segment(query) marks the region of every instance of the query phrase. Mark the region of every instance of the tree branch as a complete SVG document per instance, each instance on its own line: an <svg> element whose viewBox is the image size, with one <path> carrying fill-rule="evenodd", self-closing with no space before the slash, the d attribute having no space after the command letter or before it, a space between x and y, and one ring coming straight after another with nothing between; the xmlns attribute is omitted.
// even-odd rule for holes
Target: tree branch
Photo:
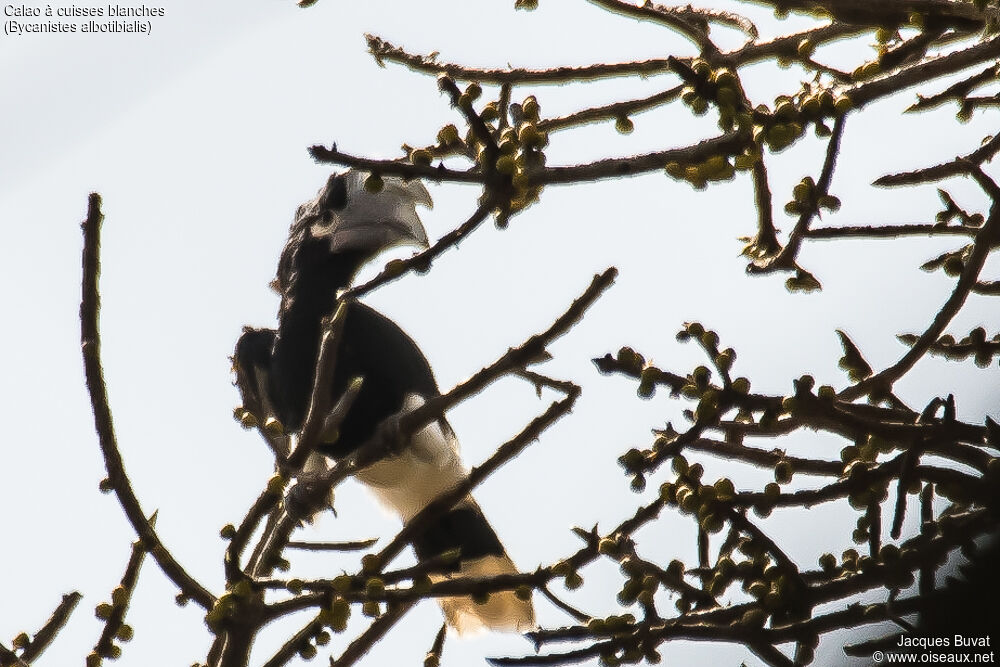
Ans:
<svg viewBox="0 0 1000 667"><path fill-rule="evenodd" d="M186 572L166 548L144 514L126 473L115 435L112 416L108 401L100 354L99 312L100 308L99 284L100 262L100 229L103 218L100 195L92 193L89 198L87 216L82 225L84 235L82 297L80 312L81 318L81 342L87 386L95 419L95 425L108 474L108 484L115 493L126 516L144 545L165 574L185 595L207 610L215 603L215 596Z"/></svg>

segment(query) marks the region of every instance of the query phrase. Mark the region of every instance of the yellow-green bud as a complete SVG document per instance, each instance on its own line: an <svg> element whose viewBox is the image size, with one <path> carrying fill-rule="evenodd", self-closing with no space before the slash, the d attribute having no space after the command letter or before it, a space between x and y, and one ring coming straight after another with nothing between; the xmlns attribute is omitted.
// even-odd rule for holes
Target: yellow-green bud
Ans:
<svg viewBox="0 0 1000 667"><path fill-rule="evenodd" d="M366 554L361 561L363 571L367 573L373 573L377 571L379 567L379 560L377 554Z"/></svg>
<svg viewBox="0 0 1000 667"><path fill-rule="evenodd" d="M280 436L284 434L284 427L280 420L272 416L266 419L264 425L264 430L270 435L274 437Z"/></svg>
<svg viewBox="0 0 1000 667"><path fill-rule="evenodd" d="M351 589L352 581L352 577L348 575L344 574L334 578L332 582L332 589L338 593L343 594L347 592Z"/></svg>
<svg viewBox="0 0 1000 667"><path fill-rule="evenodd" d="M451 124L441 127L441 129L438 133L437 138L440 144L447 146L458 143L460 139L458 130L455 125Z"/></svg>
<svg viewBox="0 0 1000 667"><path fill-rule="evenodd" d="M845 94L836 98L834 104L834 108L838 114L845 114L853 108L852 100Z"/></svg>
<svg viewBox="0 0 1000 667"><path fill-rule="evenodd" d="M368 597L379 597L385 593L385 583L381 578L373 577L366 581L365 592Z"/></svg>
<svg viewBox="0 0 1000 667"><path fill-rule="evenodd" d="M616 118L615 125L616 131L622 134L630 134L634 129L634 123L626 116L620 116Z"/></svg>
<svg viewBox="0 0 1000 667"><path fill-rule="evenodd" d="M794 473L794 468L791 462L786 459L780 459L775 466L774 471L775 480L780 484L786 484L791 481Z"/></svg>
<svg viewBox="0 0 1000 667"><path fill-rule="evenodd" d="M272 495L280 495L284 488L286 481L285 477L279 473L275 473L269 480L267 484L267 492Z"/></svg>
<svg viewBox="0 0 1000 667"><path fill-rule="evenodd" d="M433 157L430 151L423 149L415 149L410 154L410 160L413 164L418 165L426 166L430 165Z"/></svg>
<svg viewBox="0 0 1000 667"><path fill-rule="evenodd" d="M728 88L732 89L737 83L737 79L735 73L730 69L726 67L722 67L713 73L713 79L717 86L721 88Z"/></svg>
<svg viewBox="0 0 1000 667"><path fill-rule="evenodd" d="M515 159L510 155L501 155L496 162L496 171L502 174L511 175L516 171Z"/></svg>
<svg viewBox="0 0 1000 667"><path fill-rule="evenodd" d="M539 117L540 111L540 106L535 96L531 95L525 99L522 105L522 112L527 119L536 121Z"/></svg>
<svg viewBox="0 0 1000 667"><path fill-rule="evenodd" d="M128 591L123 585L119 585L111 592L111 602L114 607L122 607L127 604L129 597Z"/></svg>

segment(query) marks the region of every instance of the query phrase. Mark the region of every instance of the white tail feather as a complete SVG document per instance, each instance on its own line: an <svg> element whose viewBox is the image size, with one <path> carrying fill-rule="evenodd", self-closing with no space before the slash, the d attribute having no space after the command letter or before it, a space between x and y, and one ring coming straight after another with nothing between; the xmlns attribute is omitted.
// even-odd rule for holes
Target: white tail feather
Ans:
<svg viewBox="0 0 1000 667"><path fill-rule="evenodd" d="M446 422L432 422L416 433L406 449L397 455L379 461L358 472L356 477L364 483L386 507L396 512L405 523L434 499L463 482L468 474L460 459L457 439ZM460 635L468 635L483 631L524 632L536 627L532 602L518 599L513 591L491 593L485 604L477 604L468 596L440 598L439 602L448 624ZM462 561L459 572L451 575L433 575L433 580L467 577L491 577L503 574L516 574L518 570L507 554ZM424 403L423 398L411 394L405 401L404 411L411 411ZM457 505L478 508L474 499L468 495Z"/></svg>
<svg viewBox="0 0 1000 667"><path fill-rule="evenodd" d="M492 593L484 604L478 604L469 597L450 597L440 598L439 602L448 624L460 635L470 635L485 631L506 632L525 632L535 628L534 610L531 600L520 600L512 590ZM438 575L431 578L438 580L462 577L492 577L502 574L514 574L518 571L511 559L505 554L501 556L488 556L473 560L462 562L460 572L456 575L444 576Z"/></svg>

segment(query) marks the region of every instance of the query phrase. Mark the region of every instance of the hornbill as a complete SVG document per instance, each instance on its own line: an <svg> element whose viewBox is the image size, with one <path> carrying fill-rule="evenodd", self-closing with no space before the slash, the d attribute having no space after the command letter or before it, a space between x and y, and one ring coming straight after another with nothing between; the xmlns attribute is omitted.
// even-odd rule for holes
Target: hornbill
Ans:
<svg viewBox="0 0 1000 667"><path fill-rule="evenodd" d="M275 418L286 435L301 430L308 406L322 333L322 320L338 307L338 292L349 286L358 269L383 250L400 244L427 245L426 233L416 212L416 204L432 205L429 193L419 181L385 177L380 191L365 187L368 174L355 170L332 175L314 199L299 207L280 261L274 286L281 296L278 329L246 329L237 344L233 362L245 407L257 409L258 424ZM427 360L412 339L391 320L359 302L350 301L337 343L337 356L329 392L330 406L342 396L354 377L364 379L332 442L320 445L319 452L336 460L351 454L388 423L440 393ZM356 476L406 522L437 496L466 479L455 434L443 416L412 435L406 445L358 472ZM459 575L488 576L518 571L474 499L470 495L412 540L419 561L459 549ZM468 596L439 599L448 624L461 633L484 629L522 632L534 626L533 606L510 591L492 594L485 604L475 604Z"/></svg>

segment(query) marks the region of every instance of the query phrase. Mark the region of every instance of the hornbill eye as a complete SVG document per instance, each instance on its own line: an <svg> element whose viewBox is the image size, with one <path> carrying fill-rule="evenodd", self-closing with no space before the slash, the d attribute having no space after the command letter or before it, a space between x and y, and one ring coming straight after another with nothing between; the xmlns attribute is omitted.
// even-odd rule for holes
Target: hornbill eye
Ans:
<svg viewBox="0 0 1000 667"><path fill-rule="evenodd" d="M341 210L347 205L347 183L344 174L334 174L329 177L322 199L319 203L324 212L324 222L329 222L331 218L329 212L333 210Z"/></svg>

